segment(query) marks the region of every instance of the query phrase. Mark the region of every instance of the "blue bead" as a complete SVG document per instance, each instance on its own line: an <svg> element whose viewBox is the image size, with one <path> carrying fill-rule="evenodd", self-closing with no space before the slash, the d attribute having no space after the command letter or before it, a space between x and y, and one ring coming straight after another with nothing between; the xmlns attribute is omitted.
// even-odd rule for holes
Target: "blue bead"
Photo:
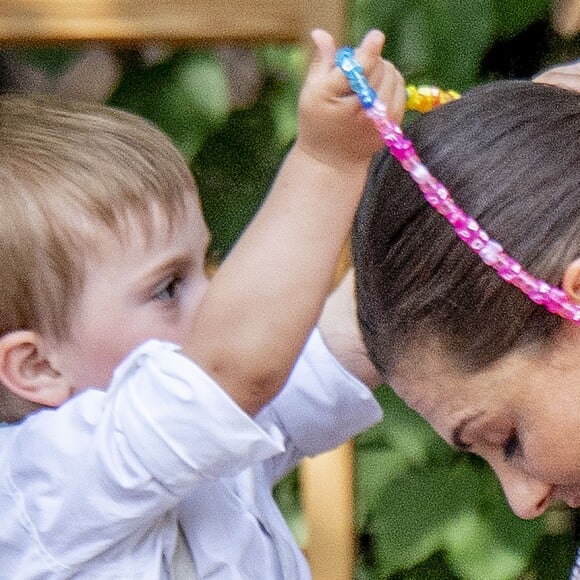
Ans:
<svg viewBox="0 0 580 580"><path fill-rule="evenodd" d="M375 91L371 88L367 86L366 90L362 91L358 95L362 105L366 110L372 107L376 97Z"/></svg>
<svg viewBox="0 0 580 580"><path fill-rule="evenodd" d="M352 70L358 66L359 69L360 67L354 58L354 50L350 47L343 47L337 51L335 61L337 66L347 75Z"/></svg>
<svg viewBox="0 0 580 580"><path fill-rule="evenodd" d="M354 57L354 50L350 47L343 47L337 51L335 62L345 75L351 88L357 95L362 105L366 109L371 108L376 98L376 93L370 86L363 74L363 67L358 63Z"/></svg>

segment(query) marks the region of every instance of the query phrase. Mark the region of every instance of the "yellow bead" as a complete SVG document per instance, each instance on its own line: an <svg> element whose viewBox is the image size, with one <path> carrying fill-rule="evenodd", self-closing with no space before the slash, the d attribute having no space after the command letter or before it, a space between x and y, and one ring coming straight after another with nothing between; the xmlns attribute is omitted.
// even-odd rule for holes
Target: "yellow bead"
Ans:
<svg viewBox="0 0 580 580"><path fill-rule="evenodd" d="M433 86L425 85L416 86L414 85L407 85L407 102L406 104L407 110L417 111L423 113L428 112L438 106L459 98L460 94L452 90L445 91Z"/></svg>

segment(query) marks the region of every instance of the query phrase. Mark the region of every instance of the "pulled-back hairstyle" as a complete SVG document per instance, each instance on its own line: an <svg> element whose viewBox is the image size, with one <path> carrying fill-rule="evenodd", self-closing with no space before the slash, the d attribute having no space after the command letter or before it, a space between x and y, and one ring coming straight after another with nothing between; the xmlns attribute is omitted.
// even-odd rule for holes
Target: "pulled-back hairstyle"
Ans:
<svg viewBox="0 0 580 580"><path fill-rule="evenodd" d="M358 313L364 338L373 363L388 379L413 346L428 345L435 338L455 365L466 372L480 371L513 350L548 345L566 321L542 308L501 278L457 238L452 227L424 199L419 189L386 149L374 159L353 229L353 254L357 283ZM559 286L566 267L580 254L580 94L555 87L524 81L500 81L478 87L464 94L461 99L422 116L405 130L429 171L447 187L456 202L533 275Z"/></svg>
<svg viewBox="0 0 580 580"><path fill-rule="evenodd" d="M182 214L186 196L195 194L195 184L186 163L167 137L146 121L133 115L100 105L61 102L44 97L5 96L0 96L0 335L19 329L47 331L60 338L67 335L70 307L82 289L89 246L91 225L103 225L119 236L128 235L129 218L137 218L144 227L151 218L151 206L156 206L166 212L168 222Z"/></svg>

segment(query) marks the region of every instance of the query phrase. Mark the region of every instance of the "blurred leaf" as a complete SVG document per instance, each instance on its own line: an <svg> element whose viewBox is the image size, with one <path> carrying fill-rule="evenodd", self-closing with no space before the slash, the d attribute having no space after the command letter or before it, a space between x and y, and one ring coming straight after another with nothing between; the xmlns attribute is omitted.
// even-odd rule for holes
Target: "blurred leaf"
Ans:
<svg viewBox="0 0 580 580"><path fill-rule="evenodd" d="M275 84L280 88L275 92L275 97L270 100L272 114L275 124L276 138L278 145L285 148L294 140L297 130L297 116L298 98L303 78L307 68L308 60L307 52L304 47L288 46L267 46L257 50L263 73L267 78L274 79Z"/></svg>
<svg viewBox="0 0 580 580"><path fill-rule="evenodd" d="M207 119L213 121L215 125L221 124L227 117L229 110L228 85L221 62L212 52L204 51L187 51L180 54L173 70L173 74L168 80L168 84L172 84L172 91L175 91L176 96L184 98L184 104L190 106Z"/></svg>
<svg viewBox="0 0 580 580"><path fill-rule="evenodd" d="M486 464L481 474L482 490L480 509L493 528L496 542L501 543L528 559L536 548L539 536L546 531L545 516L539 517L532 520L522 520L513 513L508 504L498 480L490 468Z"/></svg>
<svg viewBox="0 0 580 580"><path fill-rule="evenodd" d="M125 72L119 85L110 100L110 104L144 116L152 121L169 135L187 159L192 159L201 148L207 137L227 120L229 112L229 102L227 81L221 62L211 51L180 51L158 65L150 66L134 62Z"/></svg>
<svg viewBox="0 0 580 580"><path fill-rule="evenodd" d="M383 489L377 510L370 516L364 530L371 537L373 556L379 577L385 578L397 571L417 564L429 557L443 547L449 522L454 518L470 509L477 501L480 483L477 470L465 463L451 468L434 468L424 472L407 474L389 482Z"/></svg>
<svg viewBox="0 0 580 580"><path fill-rule="evenodd" d="M526 569L530 555L541 533L542 525L519 520L514 516L491 520L474 507L471 511L460 514L449 523L445 541L446 552L452 568L462 579L469 580L510 580L515 578Z"/></svg>
<svg viewBox="0 0 580 580"><path fill-rule="evenodd" d="M259 100L250 109L233 111L227 121L219 130L211 134L194 160L193 167L198 183L205 217L212 233L211 253L213 261L219 261L225 256L255 212L269 189L286 150L279 142L271 101L279 88L276 82L266 79Z"/></svg>
<svg viewBox="0 0 580 580"><path fill-rule="evenodd" d="M307 539L307 525L301 509L299 485L299 478L298 469L294 469L274 487L274 498L292 533L297 542L301 546L305 546Z"/></svg>
<svg viewBox="0 0 580 580"><path fill-rule="evenodd" d="M391 576L391 580L460 580L449 568L444 554L441 550L433 554L426 560L404 571Z"/></svg>
<svg viewBox="0 0 580 580"><path fill-rule="evenodd" d="M430 465L439 467L453 464L458 454L439 437L427 422L405 404L386 384L374 392L384 412L384 420L360 435L356 439L356 521L359 528L378 503L382 501L380 493L384 486L394 479L406 473L424 469Z"/></svg>
<svg viewBox="0 0 580 580"><path fill-rule="evenodd" d="M375 396L381 405L384 413L384 420L357 437L357 449L385 447L406 456L410 465L414 464L420 466L432 461L439 463L443 461L450 461L456 454L436 433L431 426L414 411L407 406L387 385L375 390Z"/></svg>
<svg viewBox="0 0 580 580"><path fill-rule="evenodd" d="M396 479L405 475L409 468L409 459L399 451L394 451L387 449L366 449L357 451L355 459L355 471L356 475L355 490L356 499L355 510L355 521L357 529L360 530L372 512L376 510L382 500L381 493L385 486Z"/></svg>
<svg viewBox="0 0 580 580"><path fill-rule="evenodd" d="M511 37L522 31L536 21L549 17L551 8L553 4L553 0L493 0L493 25L494 35L499 39L503 39Z"/></svg>
<svg viewBox="0 0 580 580"><path fill-rule="evenodd" d="M429 8L426 14L431 45L430 50L431 57L430 72L433 76L431 83L461 91L478 82L479 66L482 58L492 42L493 11L492 0L472 0L468 2L461 0L439 0L426 3Z"/></svg>
<svg viewBox="0 0 580 580"><path fill-rule="evenodd" d="M531 577L540 580L568 579L577 547L574 543L570 533L565 535L549 536L551 535L544 536L540 539L529 569Z"/></svg>
<svg viewBox="0 0 580 580"><path fill-rule="evenodd" d="M50 77L55 78L65 71L82 53L81 49L58 47L51 47L49 48L26 48L18 49L14 51L21 59L33 66L42 70Z"/></svg>
<svg viewBox="0 0 580 580"><path fill-rule="evenodd" d="M385 53L400 69L408 83L428 83L461 91L477 82L481 59L493 41L494 8L492 0L432 0L428 1L414 0L359 0L354 2L352 32L352 42L358 43L364 32L373 27L383 29L387 38Z"/></svg>

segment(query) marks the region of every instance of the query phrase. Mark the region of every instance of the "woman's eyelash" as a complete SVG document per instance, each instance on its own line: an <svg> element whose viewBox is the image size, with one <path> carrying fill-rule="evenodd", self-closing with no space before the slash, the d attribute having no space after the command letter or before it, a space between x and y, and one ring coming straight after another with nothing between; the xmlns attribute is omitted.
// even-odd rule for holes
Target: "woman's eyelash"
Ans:
<svg viewBox="0 0 580 580"><path fill-rule="evenodd" d="M506 460L512 459L519 449L520 447L520 441L517 432L514 430L512 430L503 445L503 453Z"/></svg>

